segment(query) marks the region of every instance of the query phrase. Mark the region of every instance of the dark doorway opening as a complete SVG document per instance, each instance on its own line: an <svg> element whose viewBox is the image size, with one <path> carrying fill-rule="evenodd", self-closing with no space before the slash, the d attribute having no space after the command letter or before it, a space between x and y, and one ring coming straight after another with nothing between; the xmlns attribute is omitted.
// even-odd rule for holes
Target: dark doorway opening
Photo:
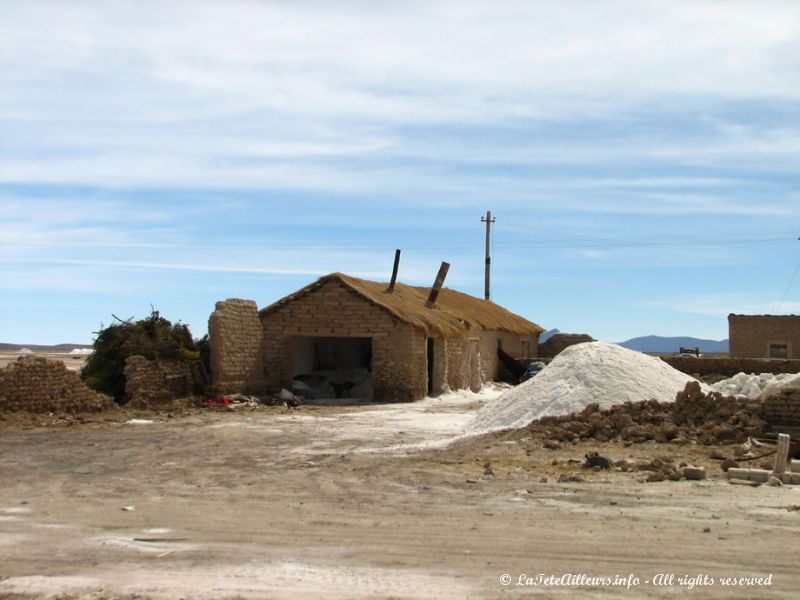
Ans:
<svg viewBox="0 0 800 600"><path fill-rule="evenodd" d="M292 374L296 393L302 392L316 400L347 399L372 400L372 338L324 337L299 336L292 339L291 347L292 365Z"/></svg>

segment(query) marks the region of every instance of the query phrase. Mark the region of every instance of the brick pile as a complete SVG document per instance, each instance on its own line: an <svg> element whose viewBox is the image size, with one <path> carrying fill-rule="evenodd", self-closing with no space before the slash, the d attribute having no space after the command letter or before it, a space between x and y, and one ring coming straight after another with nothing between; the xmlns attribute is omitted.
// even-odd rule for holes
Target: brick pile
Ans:
<svg viewBox="0 0 800 600"><path fill-rule="evenodd" d="M767 429L761 404L755 401L724 397L717 392L703 393L698 382L689 382L684 390L678 394L674 403L660 402L653 400L634 403L628 402L601 411L598 404L590 404L581 412L568 415L543 418L530 424L525 431L542 434L549 439L561 442L568 442L584 439L593 439L604 442L616 439L636 443L652 440L661 443L687 443L693 441L703 444L742 443L749 437L763 434Z"/></svg>
<svg viewBox="0 0 800 600"><path fill-rule="evenodd" d="M263 372L264 362L263 333L256 303L252 300L234 299L216 302L215 309L209 319L209 341L211 376L216 389L219 393L253 391L263 387Z"/></svg>
<svg viewBox="0 0 800 600"><path fill-rule="evenodd" d="M87 387L80 379L78 374L67 369L62 362L49 360L43 357L24 356L0 371L0 411L41 413L56 412L97 412L117 407L111 397L99 393Z"/></svg>
<svg viewBox="0 0 800 600"><path fill-rule="evenodd" d="M124 371L126 382L126 395L128 399L127 405L136 408L153 408L178 398L184 397L191 392L192 381L191 370L187 363L177 360L171 360L151 361L142 356L132 356L127 359Z"/></svg>

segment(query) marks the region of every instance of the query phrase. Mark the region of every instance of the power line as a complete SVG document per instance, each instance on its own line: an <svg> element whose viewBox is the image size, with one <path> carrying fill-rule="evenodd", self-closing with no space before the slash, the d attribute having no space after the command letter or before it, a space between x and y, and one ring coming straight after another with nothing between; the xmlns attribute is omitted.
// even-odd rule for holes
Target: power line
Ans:
<svg viewBox="0 0 800 600"><path fill-rule="evenodd" d="M798 261L793 272L786 289L781 299L773 311L775 314L779 313L786 298L788 294L791 289L795 279L800 271L800 258ZM800 240L800 238L797 239Z"/></svg>
<svg viewBox="0 0 800 600"><path fill-rule="evenodd" d="M561 231L539 227L533 227L510 223L506 223L507 226L524 231L532 231L541 235L546 235L561 238L563 242L578 243L585 245L625 248L653 247L680 248L699 248L775 244L788 242L786 237L741 238L729 239L724 236L709 237L711 236L676 237L672 236L668 239L662 240L654 239L644 240L617 238L600 237L574 233L568 233ZM520 242L503 243L504 247L512 247L517 248L551 246L554 242L550 240L537 239Z"/></svg>

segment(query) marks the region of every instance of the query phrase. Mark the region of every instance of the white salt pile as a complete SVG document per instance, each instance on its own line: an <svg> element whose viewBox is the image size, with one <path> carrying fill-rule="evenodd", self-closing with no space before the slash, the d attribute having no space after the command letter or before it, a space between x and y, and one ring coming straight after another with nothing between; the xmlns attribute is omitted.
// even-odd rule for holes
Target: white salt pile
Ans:
<svg viewBox="0 0 800 600"><path fill-rule="evenodd" d="M580 411L590 403L597 402L602 409L628 401L635 402L652 399L662 402L674 402L677 393L693 378L673 368L660 359L614 345L601 342L589 342L568 347L536 376L514 388L480 409L466 430L469 435L509 428L520 428L543 416L562 415Z"/></svg>
<svg viewBox="0 0 800 600"><path fill-rule="evenodd" d="M716 383L710 386L712 390L720 392L725 396L733 396L741 398L756 399L768 392L776 391L788 386L800 386L800 374L774 374L770 373L754 374L739 373L733 377Z"/></svg>
<svg viewBox="0 0 800 600"><path fill-rule="evenodd" d="M92 353L92 349L88 348L73 348L69 353L69 354L74 355L88 355Z"/></svg>

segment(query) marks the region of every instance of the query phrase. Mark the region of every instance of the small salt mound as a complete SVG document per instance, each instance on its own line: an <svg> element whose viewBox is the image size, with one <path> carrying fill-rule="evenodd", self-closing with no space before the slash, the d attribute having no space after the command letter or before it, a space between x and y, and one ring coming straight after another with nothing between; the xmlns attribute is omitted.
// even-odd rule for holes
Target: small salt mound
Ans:
<svg viewBox="0 0 800 600"><path fill-rule="evenodd" d="M692 377L676 370L660 359L614 345L601 342L589 342L568 347L535 377L523 383L481 408L467 430L470 435L503 429L523 427L541 417L567 414L580 411L593 402L599 403L601 410L628 401L635 402L652 399L662 402L672 402L688 381L695 381Z"/></svg>
<svg viewBox="0 0 800 600"><path fill-rule="evenodd" d="M756 399L768 392L773 392L788 386L800 385L800 374L774 374L770 373L754 374L739 373L733 377L716 383L710 386L712 390L719 392L724 396L732 396L741 398Z"/></svg>
<svg viewBox="0 0 800 600"><path fill-rule="evenodd" d="M33 354L33 351L28 348L23 348L19 350L18 349L17 354L28 355Z"/></svg>
<svg viewBox="0 0 800 600"><path fill-rule="evenodd" d="M86 348L73 348L69 353L69 354L74 355L88 355L92 353L92 349Z"/></svg>

